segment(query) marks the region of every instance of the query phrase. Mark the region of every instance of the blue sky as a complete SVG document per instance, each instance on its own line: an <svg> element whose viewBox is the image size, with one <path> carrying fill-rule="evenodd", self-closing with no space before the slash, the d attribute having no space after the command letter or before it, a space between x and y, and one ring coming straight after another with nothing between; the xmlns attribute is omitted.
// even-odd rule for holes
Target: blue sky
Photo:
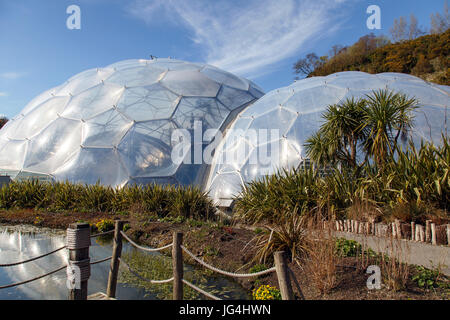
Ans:
<svg viewBox="0 0 450 320"><path fill-rule="evenodd" d="M445 0L260 0L39 0L0 0L0 113L10 118L16 115L33 98L40 93L63 82L72 76L89 68L102 67L121 60L136 58L149 58L150 54L159 57L170 57L188 61L209 63L253 80L267 92L292 83L294 77L292 66L297 59L310 52L315 52L320 55L326 54L333 44L350 45L360 37L371 32L366 26L367 15L366 10L369 5L377 5L381 7L382 29L373 33L388 35L394 19L403 16L416 15L421 26L428 30L431 13L442 12ZM66 8L73 3L81 8L81 30L69 30L66 26L67 15Z"/></svg>

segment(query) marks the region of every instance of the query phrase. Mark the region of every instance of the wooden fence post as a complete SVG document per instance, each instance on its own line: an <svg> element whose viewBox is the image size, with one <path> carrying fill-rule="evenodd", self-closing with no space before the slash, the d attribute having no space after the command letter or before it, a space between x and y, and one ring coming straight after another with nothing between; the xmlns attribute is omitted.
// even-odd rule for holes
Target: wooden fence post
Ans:
<svg viewBox="0 0 450 320"><path fill-rule="evenodd" d="M107 291L106 293L108 297L115 299L118 274L120 262L119 259L121 257L122 247L122 236L121 232L123 229L124 221L116 220L115 223L115 227L113 247L112 256L110 265L110 269L108 278Z"/></svg>
<svg viewBox="0 0 450 320"><path fill-rule="evenodd" d="M69 286L69 300L87 300L88 286L88 281L90 274L90 260L89 256L90 238L90 226L86 223L73 223L75 224L70 224L67 230L67 247L69 250L69 265L67 270L68 278L72 280L67 282Z"/></svg>
<svg viewBox="0 0 450 320"><path fill-rule="evenodd" d="M396 239L397 237L397 232L396 227L394 222L393 222L390 224L391 228L391 234L393 239Z"/></svg>
<svg viewBox="0 0 450 320"><path fill-rule="evenodd" d="M285 256L284 252L280 251L274 253L274 257L277 276L280 289L283 300L294 300L294 296L292 288L289 274Z"/></svg>
<svg viewBox="0 0 450 320"><path fill-rule="evenodd" d="M426 220L425 231L425 242L427 242L427 243L431 242L431 229L430 224L431 226L431 220Z"/></svg>
<svg viewBox="0 0 450 320"><path fill-rule="evenodd" d="M425 241L425 237L424 226L420 225L416 225L416 227L418 230L418 237L420 242L424 242ZM417 238L417 233L416 236Z"/></svg>
<svg viewBox="0 0 450 320"><path fill-rule="evenodd" d="M396 233L398 239L402 239L402 232L401 223L399 219L395 219L395 223Z"/></svg>
<svg viewBox="0 0 450 320"><path fill-rule="evenodd" d="M447 245L449 245L450 247L450 224L447 224L446 228L447 240Z"/></svg>
<svg viewBox="0 0 450 320"><path fill-rule="evenodd" d="M179 232L174 232L173 237L172 255L173 273L173 300L183 300L183 282L182 284L183 276L183 264L182 249L181 247L183 239L183 233Z"/></svg>
<svg viewBox="0 0 450 320"><path fill-rule="evenodd" d="M412 241L416 241L415 232L416 234L415 222L412 221L411 224L411 239Z"/></svg>
<svg viewBox="0 0 450 320"><path fill-rule="evenodd" d="M431 223L430 225L431 233L431 243L434 245L438 244L437 243L436 227L435 223Z"/></svg>

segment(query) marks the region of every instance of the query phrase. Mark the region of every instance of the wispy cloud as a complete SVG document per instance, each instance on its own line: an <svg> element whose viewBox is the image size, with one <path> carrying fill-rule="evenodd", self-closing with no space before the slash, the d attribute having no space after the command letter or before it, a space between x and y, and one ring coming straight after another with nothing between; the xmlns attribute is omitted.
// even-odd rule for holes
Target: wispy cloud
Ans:
<svg viewBox="0 0 450 320"><path fill-rule="evenodd" d="M25 74L26 73L18 72L3 72L5 73L0 73L0 78L11 80L18 79L24 76Z"/></svg>
<svg viewBox="0 0 450 320"><path fill-rule="evenodd" d="M9 95L5 92L0 92L0 97L4 97Z"/></svg>
<svg viewBox="0 0 450 320"><path fill-rule="evenodd" d="M192 0L188 1L180 0L135 0L131 6L127 8L129 13L149 23L165 12L164 17L173 23L182 23L192 31L192 40L204 49L205 54L204 61L232 72L251 77L261 74L263 69L292 56L299 52L303 46L336 30L339 20L342 16L337 15L335 10L342 7L351 0L249 0L245 2L239 1L239 7L235 2L229 1Z"/></svg>

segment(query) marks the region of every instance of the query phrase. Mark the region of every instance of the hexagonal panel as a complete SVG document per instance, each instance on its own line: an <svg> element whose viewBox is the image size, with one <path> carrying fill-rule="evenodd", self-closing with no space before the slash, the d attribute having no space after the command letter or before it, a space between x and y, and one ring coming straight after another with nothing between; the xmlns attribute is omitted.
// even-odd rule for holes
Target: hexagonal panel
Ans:
<svg viewBox="0 0 450 320"><path fill-rule="evenodd" d="M206 130L212 128L219 128L228 115L229 114L229 110L215 98L199 98L183 97L179 103L174 115L172 119L182 127L189 129L193 128L194 122L197 121L201 121L203 125L203 129Z"/></svg>
<svg viewBox="0 0 450 320"><path fill-rule="evenodd" d="M79 150L81 141L81 131L82 125L81 121L77 121L60 118L53 122L40 133L34 137L29 144L24 163L24 169L34 172L43 173L51 173L64 164L71 154L78 150Z"/></svg>
<svg viewBox="0 0 450 320"><path fill-rule="evenodd" d="M56 171L54 172L54 176L59 180L63 181L68 180L77 183L95 184L100 183L105 185L122 186L128 181L129 177L128 173L123 166L115 149L111 148L81 148L78 153L72 156L72 158ZM101 165L96 165L98 162L101 158Z"/></svg>
<svg viewBox="0 0 450 320"><path fill-rule="evenodd" d="M125 134L130 129L134 122L126 118L113 109L111 109L84 122L82 132L83 132L82 145L85 147L110 147L118 145Z"/></svg>
<svg viewBox="0 0 450 320"><path fill-rule="evenodd" d="M174 71L168 71L167 73L161 81L163 85L179 95L186 96L212 97L216 96L220 88L220 84L210 79L206 76L197 70L184 70L178 71L172 70Z"/></svg>
<svg viewBox="0 0 450 320"><path fill-rule="evenodd" d="M158 83L150 86L130 88L126 90L119 100L117 106L117 108L129 118L132 119L136 119L140 121L147 121L157 119L169 119L178 103L180 97Z"/></svg>
<svg viewBox="0 0 450 320"><path fill-rule="evenodd" d="M132 177L149 176L169 176L175 174L178 166L171 161L171 146L164 142L161 137L165 136L164 130L171 125L169 121L163 121L152 124L138 124L128 131L127 135L122 140L118 147L119 153Z"/></svg>
<svg viewBox="0 0 450 320"><path fill-rule="evenodd" d="M106 84L100 84L88 89L73 97L68 104L65 110L61 115L68 118L75 119L81 119L86 120L107 110L115 106L125 89L125 87L114 84Z"/></svg>
<svg viewBox="0 0 450 320"><path fill-rule="evenodd" d="M145 86L150 85L158 81L166 71L164 68L155 67L145 65L147 66L142 66L124 69L121 70L111 75L106 81L107 82L129 87L134 87Z"/></svg>
<svg viewBox="0 0 450 320"><path fill-rule="evenodd" d="M37 134L54 120L58 119L59 115L64 109L67 103L70 99L70 97L66 96L64 97L53 97L46 101L42 103L36 108L28 113L24 116L22 121L18 122L18 124L14 130L13 135L15 139L20 139L31 138Z"/></svg>

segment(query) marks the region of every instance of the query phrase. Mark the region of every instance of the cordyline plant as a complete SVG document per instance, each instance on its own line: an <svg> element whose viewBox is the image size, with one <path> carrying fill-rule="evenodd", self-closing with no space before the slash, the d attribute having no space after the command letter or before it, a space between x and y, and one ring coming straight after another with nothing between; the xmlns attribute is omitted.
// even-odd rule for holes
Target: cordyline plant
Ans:
<svg viewBox="0 0 450 320"><path fill-rule="evenodd" d="M412 111L418 106L418 101L403 94L392 92L388 90L377 90L363 98L350 98L338 104L329 106L323 115L325 122L316 133L306 140L305 147L307 156L316 163L320 165L327 165L337 163L354 168L361 167L370 159L374 160L380 167L393 157L397 148L400 139L405 140L413 124L413 116ZM358 159L363 162L358 164Z"/></svg>

